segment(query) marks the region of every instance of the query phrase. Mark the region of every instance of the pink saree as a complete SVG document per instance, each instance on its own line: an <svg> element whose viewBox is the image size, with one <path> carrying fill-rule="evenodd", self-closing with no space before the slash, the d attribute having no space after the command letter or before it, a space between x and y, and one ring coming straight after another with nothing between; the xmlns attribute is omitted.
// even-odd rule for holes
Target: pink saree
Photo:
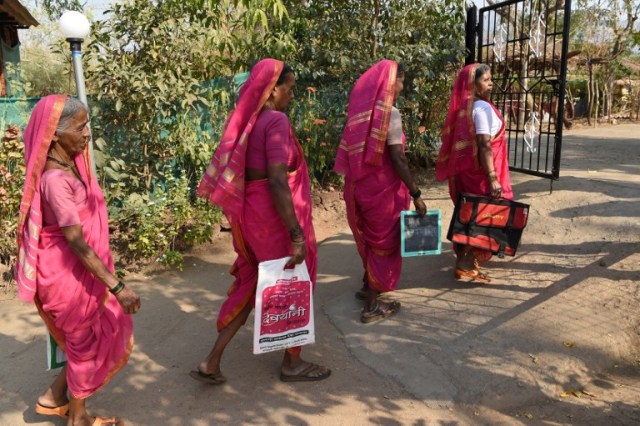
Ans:
<svg viewBox="0 0 640 426"><path fill-rule="evenodd" d="M263 59L252 68L249 78L241 89L236 109L230 115L220 144L199 186L197 194L222 208L232 227L233 245L238 257L230 270L235 279L220 310L217 325L219 331L225 328L247 304L254 304L258 273L258 264L263 261L276 259L291 255L291 245L289 233L277 211L266 179L254 181L245 181L245 163L249 137L264 105L268 99L283 68L283 62L272 59ZM298 152L298 163L294 171L289 173L288 180L295 212L305 237L307 253L305 261L314 285L316 279L317 249L311 214L310 180L302 148L294 136Z"/></svg>
<svg viewBox="0 0 640 426"><path fill-rule="evenodd" d="M397 287L402 267L400 248L400 211L409 209L410 199L408 190L394 170L387 148L387 135L395 91L397 63L384 59L372 67L359 78L350 94L347 121L337 155L334 170L345 176L344 197L347 209L347 216L365 271L367 284L379 293L392 291ZM403 134L403 148L406 141Z"/></svg>
<svg viewBox="0 0 640 426"><path fill-rule="evenodd" d="M472 115L473 109L475 86L475 71L478 64L470 64L461 70L454 84L448 112L442 131L442 144L436 164L436 179L440 181L448 180L450 195L455 205L459 194L463 192L490 196L491 190L487 177L478 160L478 151L475 126ZM504 120L500 112L489 99L483 99L490 104L503 124L497 135L492 138L491 143L494 164L497 177L503 189L503 198L513 199L513 193L510 181L506 138ZM485 261L491 258L491 252L478 249L473 249L479 261Z"/></svg>
<svg viewBox="0 0 640 426"><path fill-rule="evenodd" d="M20 210L18 233L19 258L16 270L19 297L23 300L35 303L51 334L67 357L67 381L70 392L74 398L83 399L92 395L102 387L127 363L133 344L133 326L131 317L125 314L115 297L84 266L69 246L59 226L54 224L43 226L40 190L40 179L44 170L47 154L66 99L65 95L50 95L39 101L32 114L25 132L26 179ZM113 272L113 261L110 253L107 211L102 191L96 179L91 173L87 149L84 154L77 156L74 160L87 191L87 202L79 212L84 238L109 270Z"/></svg>

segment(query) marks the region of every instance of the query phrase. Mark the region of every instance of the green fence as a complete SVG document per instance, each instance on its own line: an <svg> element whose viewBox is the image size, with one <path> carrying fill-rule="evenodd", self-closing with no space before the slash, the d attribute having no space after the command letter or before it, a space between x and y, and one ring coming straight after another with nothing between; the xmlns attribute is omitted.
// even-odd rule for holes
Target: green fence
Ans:
<svg viewBox="0 0 640 426"><path fill-rule="evenodd" d="M31 113L36 104L41 98L37 97L32 97L28 98L0 98L0 124L2 124L2 131L10 124L18 125L23 131L28 122Z"/></svg>

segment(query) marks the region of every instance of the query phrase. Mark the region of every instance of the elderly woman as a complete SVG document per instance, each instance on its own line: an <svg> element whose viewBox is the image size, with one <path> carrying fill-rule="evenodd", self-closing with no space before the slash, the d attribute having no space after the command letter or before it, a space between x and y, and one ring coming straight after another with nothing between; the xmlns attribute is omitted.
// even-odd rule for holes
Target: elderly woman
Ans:
<svg viewBox="0 0 640 426"><path fill-rule="evenodd" d="M436 166L436 179L441 180L448 180L450 195L455 205L460 193L470 193L500 198L513 199L513 192L511 187L508 160L504 121L500 112L490 101L490 96L493 85L491 71L488 65L475 63L465 67L458 75L453 88L448 113L442 132L442 143ZM493 254L489 251L470 247L466 245L453 244L457 259L454 274L456 278L488 283L490 278L479 269L480 264L489 260Z"/></svg>
<svg viewBox="0 0 640 426"><path fill-rule="evenodd" d="M66 356L67 363L50 387L37 400L36 413L69 418L67 425L75 426L124 424L116 418L105 419L89 416L85 408L85 399L97 392L127 363L133 344L133 329L131 316L140 308L140 298L114 275L114 266L110 251L107 212L101 188L91 171L87 148L90 138L87 109L77 99L63 95L50 95L39 101L32 114L24 135L26 168L26 176L20 211L18 234L19 258L17 267L18 293L22 300L34 302L49 331Z"/></svg>
<svg viewBox="0 0 640 426"><path fill-rule="evenodd" d="M317 249L311 214L310 181L302 149L294 135L285 111L294 95L295 75L290 67L278 60L264 59L254 66L247 81L241 89L236 108L229 117L220 143L198 189L198 195L221 207L232 228L233 246L238 256L231 271L235 278L217 318L218 337L210 353L190 374L194 379L209 384L220 384L226 381L220 370L221 358L227 345L247 319L255 303L259 262L291 256L290 265L306 262L312 282L315 286L317 259ZM284 381L318 381L330 376L329 368L305 361L300 357L301 347L286 349L282 363L280 379Z"/></svg>
<svg viewBox="0 0 640 426"><path fill-rule="evenodd" d="M400 212L409 208L409 200L413 199L414 206L421 216L426 213L426 206L421 197L421 193L410 172L405 154L406 138L402 130L402 122L400 114L394 103L404 86L404 71L393 61L383 60L373 66L359 78L350 94L347 122L336 158L335 171L345 176L344 198L346 203L348 220L365 270L363 287L355 296L366 301L361 316L361 322L368 323L378 321L393 315L400 309L400 302L384 302L378 299L379 294L396 290L402 266L400 243Z"/></svg>

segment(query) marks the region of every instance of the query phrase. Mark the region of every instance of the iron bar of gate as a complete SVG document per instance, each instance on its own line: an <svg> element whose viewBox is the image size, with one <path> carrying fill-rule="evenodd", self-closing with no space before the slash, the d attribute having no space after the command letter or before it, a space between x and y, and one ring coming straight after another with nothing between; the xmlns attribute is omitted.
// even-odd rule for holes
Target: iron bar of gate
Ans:
<svg viewBox="0 0 640 426"><path fill-rule="evenodd" d="M467 11L467 19L465 25L465 45L466 49L465 62L465 66L475 62L475 53L477 34L477 16L478 10L477 6L471 6Z"/></svg>
<svg viewBox="0 0 640 426"><path fill-rule="evenodd" d="M494 50L492 63L495 68L498 86L501 90L492 96L498 107L504 111L509 123L509 153L514 156L509 161L512 170L552 179L558 179L564 114L564 95L566 88L566 64L568 45L568 33L570 21L570 1L566 1L562 7L558 6L561 0L557 0L554 9L550 10L551 5L531 0L509 0L481 8L476 31L467 32L465 41L470 45L470 35L477 35L478 41L475 59L479 62L486 62L493 56L489 53ZM530 44L532 27L537 21L537 16L544 17L544 30L538 39L544 42L534 50ZM496 32L503 34L500 38L504 41L496 54ZM562 52L556 52L558 37L562 37ZM556 66L558 53L560 53L560 67ZM559 21L559 13L563 13L563 25ZM528 133L529 126L536 130L534 134ZM555 119L555 132L552 131L552 119ZM522 142L526 142L531 149L526 148ZM498 29L498 16L502 28ZM528 17L526 5L530 5ZM550 26L549 17L554 21ZM557 28L562 25L562 32ZM500 56L496 64L496 56Z"/></svg>
<svg viewBox="0 0 640 426"><path fill-rule="evenodd" d="M560 123L560 132L557 138L554 155L553 168L554 179L558 179L559 175L562 141L562 130L564 123L566 83L567 67L567 56L569 45L570 13L571 7L571 0L565 0L562 47L560 69L560 76L565 78L560 78L560 96L558 100L556 123L556 132L558 128L558 123Z"/></svg>

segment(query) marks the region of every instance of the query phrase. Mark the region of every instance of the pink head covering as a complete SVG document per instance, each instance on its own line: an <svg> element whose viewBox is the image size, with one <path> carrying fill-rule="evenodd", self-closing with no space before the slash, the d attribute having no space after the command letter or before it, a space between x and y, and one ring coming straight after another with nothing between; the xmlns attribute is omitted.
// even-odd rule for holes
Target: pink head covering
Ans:
<svg viewBox="0 0 640 426"><path fill-rule="evenodd" d="M350 94L346 124L337 154L334 169L338 173L346 176L356 181L381 165L386 142L391 112L394 100L397 74L397 63L389 60L382 60L373 66L360 76Z"/></svg>
<svg viewBox="0 0 640 426"><path fill-rule="evenodd" d="M16 276L18 283L18 296L25 301L32 302L36 291L37 254L39 237L42 226L42 212L40 194L40 181L45 165L48 152L67 99L67 95L50 95L41 99L34 108L24 133L25 159L26 166L25 181L20 207L20 213L17 232L18 260L16 267ZM88 152L88 146L83 155L77 156L74 160L84 181L88 183L90 179Z"/></svg>
<svg viewBox="0 0 640 426"><path fill-rule="evenodd" d="M247 148L248 138L260 112L275 86L284 66L284 62L267 58L255 64L246 83L241 88L236 108L229 117L220 143L203 177L197 190L197 195L207 199L212 203L221 207L227 216L234 217L240 217L244 204L245 180L245 160Z"/></svg>
<svg viewBox="0 0 640 426"><path fill-rule="evenodd" d="M436 179L442 181L461 172L478 166L475 125L472 117L475 88L475 73L478 63L465 66L459 73L453 86L449 109L442 131L442 145L436 162Z"/></svg>

